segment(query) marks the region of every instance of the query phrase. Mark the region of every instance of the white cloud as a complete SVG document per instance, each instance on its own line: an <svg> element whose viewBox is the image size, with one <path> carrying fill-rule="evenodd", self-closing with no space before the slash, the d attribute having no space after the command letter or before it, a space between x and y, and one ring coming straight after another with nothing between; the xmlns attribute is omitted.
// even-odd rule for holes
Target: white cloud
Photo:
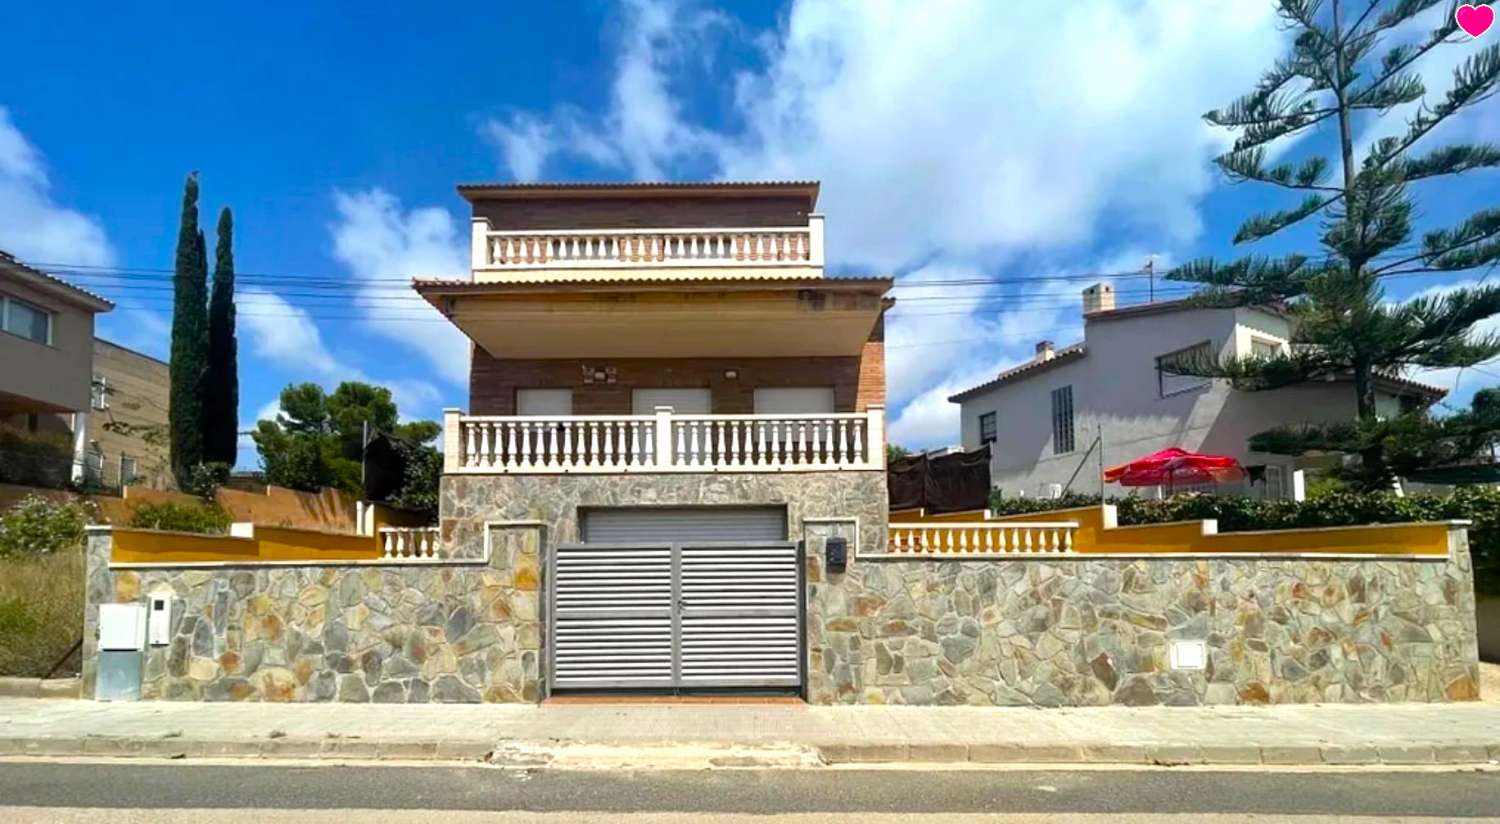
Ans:
<svg viewBox="0 0 1500 824"><path fill-rule="evenodd" d="M1209 159L1226 145L1227 136L1204 125L1200 115L1246 91L1286 45L1270 3L1143 0L1126 5L1095 0L1059 5L965 0L922 8L879 0L796 0L776 31L745 39L763 55L763 66L734 74L732 84L708 91L733 116L722 130L693 124L684 101L701 98L704 62L718 59L723 38L739 34L733 21L678 0L636 0L627 4L608 110L592 118L565 106L546 114L522 113L484 127L501 146L501 160L516 177L541 177L553 158L571 157L644 178L701 170L725 179L820 178L832 263L910 273L902 282L985 273L1038 257L1066 261L1097 245L1107 226L1112 246L1181 247L1195 240L1201 228L1197 204L1213 183ZM911 404L896 417L892 432L935 443L956 440L956 408L940 412L933 384L954 388L958 378L992 372L996 365L1025 359L1035 337L1078 311L1022 311L1027 304L1075 298L1083 283L1067 283L1052 297L1017 299L1014 311L1004 311L1005 290L966 289L973 299L949 301L941 318L899 306L888 331L888 374L893 405Z"/></svg>
<svg viewBox="0 0 1500 824"><path fill-rule="evenodd" d="M286 370L310 373L324 379L338 379L352 371L338 362L327 348L316 325L306 311L291 304L275 293L262 287L240 287L236 305L241 309L236 318L239 329L249 333L251 349L258 357Z"/></svg>
<svg viewBox="0 0 1500 824"><path fill-rule="evenodd" d="M8 109L0 105L0 248L23 260L46 263L61 263L105 267L115 261L115 253L102 226L96 219L57 204L52 198L50 180L43 157L12 121Z"/></svg>
<svg viewBox="0 0 1500 824"><path fill-rule="evenodd" d="M1449 390L1450 394L1444 401L1451 408L1461 408L1467 405L1474 392L1482 388L1500 383L1493 374L1496 365L1500 365L1500 357L1479 365L1483 370L1450 368L1446 369L1413 369L1410 374L1414 379ZM1439 297L1461 289L1472 289L1482 285L1478 279L1469 279L1457 283L1433 286L1405 299L1428 298ZM1478 336L1489 335L1500 335L1500 316L1493 316L1476 323L1471 329L1471 333Z"/></svg>
<svg viewBox="0 0 1500 824"><path fill-rule="evenodd" d="M518 181L530 182L538 179L545 163L556 150L554 130L551 125L532 115L520 113L503 120L491 118L481 126L481 133L499 148L503 162Z"/></svg>
<svg viewBox="0 0 1500 824"><path fill-rule="evenodd" d="M341 360L326 345L319 329L305 309L293 305L280 296L263 287L241 287L237 303L241 310L237 316L237 324L242 331L248 333L248 345L256 357L293 374L312 377L328 389L343 381L358 381L388 387L403 417L433 417L442 394L431 384L423 380L373 378L364 371ZM274 419L280 402L272 401L257 412L255 420Z"/></svg>
<svg viewBox="0 0 1500 824"><path fill-rule="evenodd" d="M96 318L98 336L163 360L169 359L171 321L170 314L147 308L145 304L128 298L121 298L116 301L116 309Z"/></svg>
<svg viewBox="0 0 1500 824"><path fill-rule="evenodd" d="M254 421L276 421L281 413L281 406L278 398L270 401L265 404L255 413Z"/></svg>
<svg viewBox="0 0 1500 824"><path fill-rule="evenodd" d="M414 293L399 288L398 277L468 277L467 235L459 232L457 223L446 209L432 207L404 210L396 197L378 188L356 193L334 192L338 220L331 227L335 256L364 287L355 303L372 316L366 324L369 330L420 352L440 378L455 386L467 386L470 349L466 337Z"/></svg>
<svg viewBox="0 0 1500 824"><path fill-rule="evenodd" d="M734 26L724 14L660 0L626 0L621 4L625 25L619 29L620 41L608 112L595 123L575 107L562 105L545 119L525 111L485 121L480 128L481 134L498 148L503 166L519 181L537 180L549 158L566 153L600 165L626 169L638 179L661 179L666 170L688 159L711 158L724 148L722 137L688 123L672 90L672 73L690 65L706 68L712 61L712 51L701 47Z"/></svg>
<svg viewBox="0 0 1500 824"><path fill-rule="evenodd" d="M1389 137L1397 137L1407 133L1410 120L1424 103L1430 106L1443 99L1453 84L1453 71L1478 52L1469 46L1469 38L1461 36L1455 42L1434 48L1408 70L1420 78L1426 90L1425 100L1402 105L1369 119L1355 141L1355 157L1361 162L1376 141ZM1500 99L1492 98L1466 109L1441 124L1415 146L1415 152L1419 155L1452 140L1491 140L1500 122ZM1387 38L1387 48L1399 44L1416 44L1424 41L1453 13L1449 4L1439 4L1392 30Z"/></svg>
<svg viewBox="0 0 1500 824"><path fill-rule="evenodd" d="M1061 249L1087 242L1108 212L1168 240L1193 239L1200 225L1194 204L1212 182L1206 160L1225 139L1200 122L1201 114L1249 87L1282 45L1269 4L1148 0L1126 10L1098 1L1068 5L962 2L928 9L918 18L903 4L846 0L799 0L782 29L766 40L766 69L738 75L731 95L744 127L732 132L711 132L685 122L673 86L724 27L669 2L631 2L609 112L586 128L566 109L555 114L562 136L550 149L617 166L640 178L703 160L729 179L823 178L831 253L844 262L893 270L933 256L984 260L1014 249ZM515 172L538 173L528 164Z"/></svg>

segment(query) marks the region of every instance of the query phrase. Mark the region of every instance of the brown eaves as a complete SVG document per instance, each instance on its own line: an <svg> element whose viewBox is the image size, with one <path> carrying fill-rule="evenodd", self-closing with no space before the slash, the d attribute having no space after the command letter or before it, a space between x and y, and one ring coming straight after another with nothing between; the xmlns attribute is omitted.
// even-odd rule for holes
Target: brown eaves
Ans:
<svg viewBox="0 0 1500 824"><path fill-rule="evenodd" d="M7 252L0 251L0 267L8 268L24 276L28 276L43 281L43 286L52 288L52 292L62 298L83 306L94 312L108 312L114 308L114 303L99 295L77 286L61 278L23 263Z"/></svg>
<svg viewBox="0 0 1500 824"><path fill-rule="evenodd" d="M806 196L809 202L809 210L815 207L820 187L817 181L709 181L705 182L601 182L475 183L458 185L457 190L466 200L485 199L583 198L656 196L675 197L687 195L710 196L734 196L748 194Z"/></svg>

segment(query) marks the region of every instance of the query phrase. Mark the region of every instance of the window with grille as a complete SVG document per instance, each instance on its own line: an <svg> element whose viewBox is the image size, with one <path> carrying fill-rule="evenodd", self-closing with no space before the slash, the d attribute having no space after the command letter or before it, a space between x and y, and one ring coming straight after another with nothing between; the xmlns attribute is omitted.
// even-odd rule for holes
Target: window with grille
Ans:
<svg viewBox="0 0 1500 824"><path fill-rule="evenodd" d="M978 420L979 426L979 436L981 445L988 444L995 442L997 438L996 412L988 412L980 415Z"/></svg>
<svg viewBox="0 0 1500 824"><path fill-rule="evenodd" d="M1052 391L1051 397L1053 441L1054 454L1063 454L1071 452L1075 449L1075 430L1072 386L1066 386Z"/></svg>
<svg viewBox="0 0 1500 824"><path fill-rule="evenodd" d="M101 376L95 375L91 384L91 408L95 410L106 410L109 408L107 379Z"/></svg>
<svg viewBox="0 0 1500 824"><path fill-rule="evenodd" d="M1282 348L1281 344L1273 340L1257 337L1251 337L1251 356L1260 359L1268 359L1278 357L1282 352Z"/></svg>
<svg viewBox="0 0 1500 824"><path fill-rule="evenodd" d="M1175 363L1188 364L1201 360L1205 360L1210 357L1210 342L1205 341L1193 346L1163 355L1156 358L1156 369L1158 377L1159 394L1162 398L1208 386L1211 380L1202 376L1174 374L1167 371L1167 367Z"/></svg>
<svg viewBox="0 0 1500 824"><path fill-rule="evenodd" d="M137 478L137 462L135 458L128 456L122 456L120 466L120 482L121 486L127 485L134 482Z"/></svg>
<svg viewBox="0 0 1500 824"><path fill-rule="evenodd" d="M102 450L95 446L85 452L84 471L84 478L87 483L98 485L102 485L104 481L104 472L105 456Z"/></svg>

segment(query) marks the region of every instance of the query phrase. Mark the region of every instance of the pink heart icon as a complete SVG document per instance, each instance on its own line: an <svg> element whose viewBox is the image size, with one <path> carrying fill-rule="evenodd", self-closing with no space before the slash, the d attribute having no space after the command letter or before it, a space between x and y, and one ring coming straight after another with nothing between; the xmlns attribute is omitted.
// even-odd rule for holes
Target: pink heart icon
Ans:
<svg viewBox="0 0 1500 824"><path fill-rule="evenodd" d="M1458 7L1455 16L1458 26L1471 36L1477 38L1486 32L1493 24L1495 15L1493 7L1488 5L1478 6L1465 4Z"/></svg>

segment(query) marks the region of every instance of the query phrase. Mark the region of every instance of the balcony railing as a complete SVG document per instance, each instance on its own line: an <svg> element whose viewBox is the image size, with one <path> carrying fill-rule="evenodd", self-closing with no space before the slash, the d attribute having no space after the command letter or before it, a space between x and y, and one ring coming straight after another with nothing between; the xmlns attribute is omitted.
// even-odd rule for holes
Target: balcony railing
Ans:
<svg viewBox="0 0 1500 824"><path fill-rule="evenodd" d="M473 224L473 269L478 270L631 268L800 267L823 267L823 217L812 215L807 226L788 227L657 229L630 229L491 231L487 219L476 219Z"/></svg>
<svg viewBox="0 0 1500 824"><path fill-rule="evenodd" d="M1074 536L1080 525L1075 522L1038 522L1034 523L988 521L969 523L892 523L888 525L889 554L948 557L956 557L1025 554L1067 554L1073 551Z"/></svg>
<svg viewBox="0 0 1500 824"><path fill-rule="evenodd" d="M612 416L464 416L457 410L445 410L444 453L446 474L591 474L671 472L762 472L884 469L884 409L876 406L863 413L792 415L676 415L663 406L652 415Z"/></svg>
<svg viewBox="0 0 1500 824"><path fill-rule="evenodd" d="M378 531L383 560L392 561L432 560L440 557L441 544L438 527L381 527Z"/></svg>

